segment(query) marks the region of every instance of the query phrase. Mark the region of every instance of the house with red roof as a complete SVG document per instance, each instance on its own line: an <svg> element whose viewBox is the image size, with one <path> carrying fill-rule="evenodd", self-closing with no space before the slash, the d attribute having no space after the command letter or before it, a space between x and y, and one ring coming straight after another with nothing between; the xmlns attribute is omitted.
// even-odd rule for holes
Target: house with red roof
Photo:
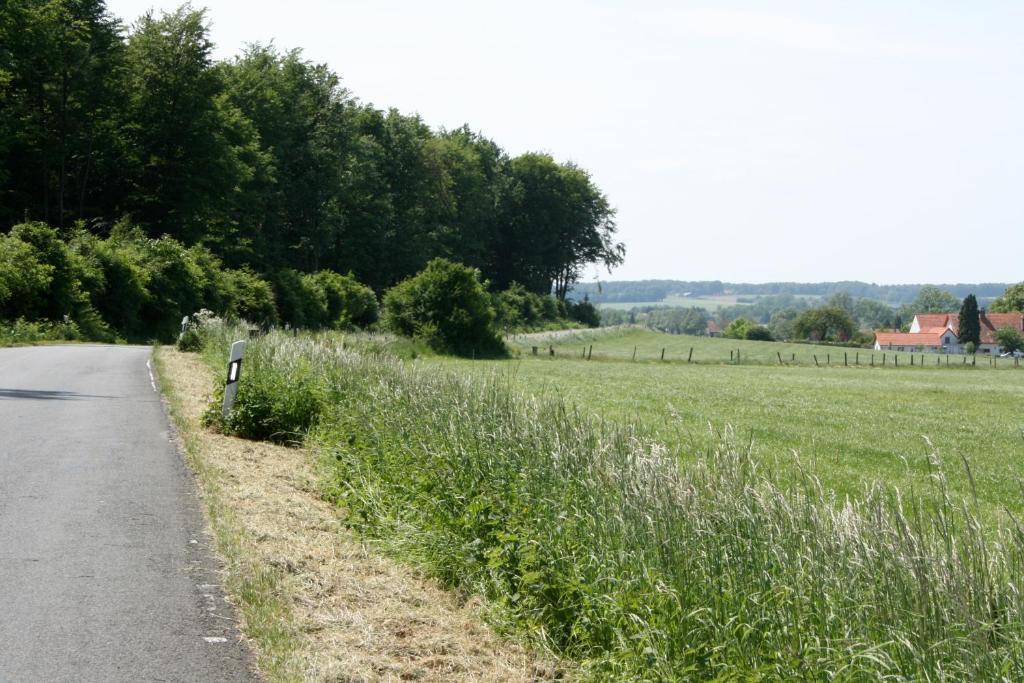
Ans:
<svg viewBox="0 0 1024 683"><path fill-rule="evenodd" d="M913 352L964 353L958 334L958 313L942 313L940 314L920 314L915 316L908 332L876 331L875 336L875 350L887 350ZM980 342L975 353L999 354L1000 348L995 336L997 330L1008 327L1024 332L1024 313L988 313L982 310L979 315L980 331Z"/></svg>

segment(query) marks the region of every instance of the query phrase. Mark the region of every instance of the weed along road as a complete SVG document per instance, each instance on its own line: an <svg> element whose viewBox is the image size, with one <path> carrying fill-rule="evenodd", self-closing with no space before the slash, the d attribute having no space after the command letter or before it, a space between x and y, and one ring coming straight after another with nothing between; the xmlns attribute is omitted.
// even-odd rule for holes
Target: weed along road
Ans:
<svg viewBox="0 0 1024 683"><path fill-rule="evenodd" d="M250 656L240 640L233 616L217 584L216 567L204 532L201 506L190 474L170 437L167 419L147 366L151 349L144 347L71 345L0 349L0 681L251 681Z"/></svg>

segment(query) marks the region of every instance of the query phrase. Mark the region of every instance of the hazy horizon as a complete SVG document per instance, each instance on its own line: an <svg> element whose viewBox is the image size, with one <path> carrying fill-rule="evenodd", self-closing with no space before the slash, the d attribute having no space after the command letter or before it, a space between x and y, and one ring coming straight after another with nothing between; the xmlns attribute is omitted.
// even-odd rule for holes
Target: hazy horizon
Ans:
<svg viewBox="0 0 1024 683"><path fill-rule="evenodd" d="M522 2L513 6L460 2L438 3L298 0L286 6L212 0L195 4L208 7L217 59L237 55L246 42L274 42L280 49L303 48L306 58L329 65L359 100L420 115L430 126L452 128L467 123L511 152L544 151L587 168L618 210L619 238L628 245L626 263L613 273L589 269L583 280L681 279L747 282L860 280L879 283L1016 282L1023 279L1018 263L1024 214L1017 184L1024 173L1024 95L1016 86L1024 61L1018 27L1024 22L1024 4L991 1L972 4L784 1L765 6L751 2ZM147 9L177 6L148 0L110 0L107 7L129 24Z"/></svg>

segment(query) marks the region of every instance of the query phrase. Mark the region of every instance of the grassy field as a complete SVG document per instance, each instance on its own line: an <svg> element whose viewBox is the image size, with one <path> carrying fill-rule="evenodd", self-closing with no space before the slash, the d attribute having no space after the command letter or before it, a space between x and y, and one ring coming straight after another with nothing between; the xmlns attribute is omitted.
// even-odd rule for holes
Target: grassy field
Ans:
<svg viewBox="0 0 1024 683"><path fill-rule="evenodd" d="M893 366L894 354L887 353L887 366L880 367L882 353L874 352L875 367L868 366L873 352L859 350L861 366L853 366L856 349L676 336L635 329L520 338L511 342L520 358L510 361L434 361L476 373L503 373L530 391L561 394L592 412L618 422L636 421L685 453L703 452L719 443L722 433L730 428L737 443L751 444L756 458L786 471L795 469L795 456L840 495L859 495L870 481L885 481L906 490L929 488L933 454L944 460L951 489L958 495L969 495L970 485L961 458L970 462L986 515L1001 516L1000 509L1024 510L1018 478L1024 476L1024 371L1003 358L994 369L985 358L975 367L962 367L960 357L951 357L949 367L933 354L917 354L912 368L909 354L899 354L899 367ZM740 349L741 366L729 362L729 350ZM581 360L583 346L593 345L592 361ZM684 362L692 346L696 363ZM542 347L539 357L531 354L533 344ZM843 351L848 352L850 367L843 367ZM671 362L659 362L662 347ZM554 358L546 354L549 344L555 348ZM634 346L639 360L631 362ZM815 353L822 367L813 365ZM833 366L824 366L829 354ZM779 366L777 353L787 365Z"/></svg>

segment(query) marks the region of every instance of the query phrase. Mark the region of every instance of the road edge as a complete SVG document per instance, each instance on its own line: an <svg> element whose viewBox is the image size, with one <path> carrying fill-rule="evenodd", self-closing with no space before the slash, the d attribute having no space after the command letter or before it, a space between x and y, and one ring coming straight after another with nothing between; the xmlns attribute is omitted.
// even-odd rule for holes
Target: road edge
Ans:
<svg viewBox="0 0 1024 683"><path fill-rule="evenodd" d="M204 459L199 432L202 428L182 414L180 397L166 371L159 346L154 346L150 354L153 376L171 432L172 438L191 474L202 505L204 520L213 540L212 548L221 568L222 588L238 619L238 627L254 660L254 673L264 680L290 682L303 680L303 669L299 653L298 636L287 601L283 597L283 573L261 562L252 547L243 526L221 496L218 471Z"/></svg>

